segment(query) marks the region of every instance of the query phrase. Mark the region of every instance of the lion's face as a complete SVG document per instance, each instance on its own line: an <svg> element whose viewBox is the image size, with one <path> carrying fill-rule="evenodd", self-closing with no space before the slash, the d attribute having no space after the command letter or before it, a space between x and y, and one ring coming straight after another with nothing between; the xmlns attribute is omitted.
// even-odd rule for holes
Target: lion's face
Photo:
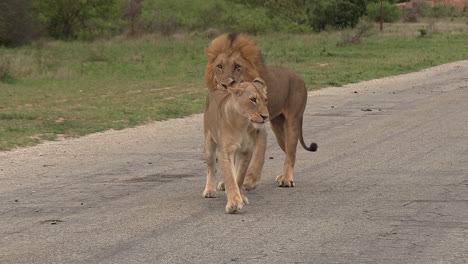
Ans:
<svg viewBox="0 0 468 264"><path fill-rule="evenodd" d="M242 58L238 52L237 52L229 56L224 53L220 54L215 60L213 64L215 65L214 73L214 77L216 82L217 88L222 88L226 89L232 79L237 83L240 83L244 81L244 71L247 62Z"/></svg>
<svg viewBox="0 0 468 264"><path fill-rule="evenodd" d="M208 46L205 51L208 59L208 63L205 72L205 78L208 88L212 90L220 88L226 89L231 79L238 83L245 82L251 82L257 77L262 77L264 68L262 56L259 47L246 35L242 33L238 34L234 33L224 34L213 40Z"/></svg>
<svg viewBox="0 0 468 264"><path fill-rule="evenodd" d="M268 99L267 98L266 87L263 80L257 77L253 82L243 82L237 85L232 85L234 81L228 86L228 90L230 90L234 95L236 99L236 107L239 113L250 120L256 128L264 127L263 126L269 119L269 115L268 111L267 106Z"/></svg>

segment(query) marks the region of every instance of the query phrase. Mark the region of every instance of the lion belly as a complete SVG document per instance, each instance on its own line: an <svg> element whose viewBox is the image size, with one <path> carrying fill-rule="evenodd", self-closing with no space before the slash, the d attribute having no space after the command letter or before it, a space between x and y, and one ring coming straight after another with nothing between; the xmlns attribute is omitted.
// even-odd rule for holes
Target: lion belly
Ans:
<svg viewBox="0 0 468 264"><path fill-rule="evenodd" d="M300 106L305 105L307 98L307 92L304 80L295 72L289 69L278 67L266 67L266 74L265 78L268 94L268 110L270 115L270 119L272 119L284 112L285 109L292 108L297 104Z"/></svg>

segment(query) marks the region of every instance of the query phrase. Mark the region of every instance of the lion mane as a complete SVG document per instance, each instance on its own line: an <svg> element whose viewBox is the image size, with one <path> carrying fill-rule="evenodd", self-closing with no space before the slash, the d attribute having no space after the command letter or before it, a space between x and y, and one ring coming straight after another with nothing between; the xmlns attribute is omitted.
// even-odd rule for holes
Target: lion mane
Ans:
<svg viewBox="0 0 468 264"><path fill-rule="evenodd" d="M216 89L216 82L214 76L214 71L216 67L215 60L220 54L225 53L228 57L235 53L239 53L243 59L247 61L247 65L245 75L246 79L242 81L252 81L257 77L264 77L265 67L260 48L251 40L247 34L241 33L225 33L213 40L206 49L205 53L208 59L208 63L205 72L205 76L206 83L209 89L212 90Z"/></svg>

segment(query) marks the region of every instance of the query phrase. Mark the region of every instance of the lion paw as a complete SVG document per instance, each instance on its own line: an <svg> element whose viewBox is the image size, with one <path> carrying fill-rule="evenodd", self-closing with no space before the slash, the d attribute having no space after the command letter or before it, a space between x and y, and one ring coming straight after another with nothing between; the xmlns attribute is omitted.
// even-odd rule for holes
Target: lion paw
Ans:
<svg viewBox="0 0 468 264"><path fill-rule="evenodd" d="M203 193L203 197L208 198L216 198L216 190L213 190L205 189Z"/></svg>
<svg viewBox="0 0 468 264"><path fill-rule="evenodd" d="M295 185L293 180L285 180L282 175L279 175L276 179L276 181L279 187L294 187Z"/></svg>
<svg viewBox="0 0 468 264"><path fill-rule="evenodd" d="M220 181L217 186L217 189L221 191L225 191L225 186L224 181Z"/></svg>
<svg viewBox="0 0 468 264"><path fill-rule="evenodd" d="M233 202L229 201L226 206L226 212L230 214L232 214L242 209L242 208L244 204L241 199L240 201Z"/></svg>

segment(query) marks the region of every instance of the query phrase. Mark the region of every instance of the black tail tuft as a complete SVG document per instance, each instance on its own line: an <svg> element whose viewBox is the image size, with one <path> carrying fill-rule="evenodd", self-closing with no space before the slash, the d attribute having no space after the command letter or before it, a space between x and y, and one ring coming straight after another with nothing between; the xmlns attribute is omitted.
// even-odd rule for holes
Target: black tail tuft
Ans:
<svg viewBox="0 0 468 264"><path fill-rule="evenodd" d="M311 144L308 150L313 152L317 151L318 147L319 146L315 143L311 143Z"/></svg>

